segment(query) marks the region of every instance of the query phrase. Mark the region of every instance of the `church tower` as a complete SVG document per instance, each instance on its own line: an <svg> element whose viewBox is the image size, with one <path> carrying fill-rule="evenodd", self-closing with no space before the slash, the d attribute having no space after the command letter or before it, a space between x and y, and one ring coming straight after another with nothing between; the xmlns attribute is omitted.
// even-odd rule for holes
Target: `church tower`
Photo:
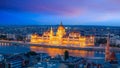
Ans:
<svg viewBox="0 0 120 68"><path fill-rule="evenodd" d="M108 35L106 48L105 49L105 61L109 61L110 59L110 45L109 47L110 43L110 39L109 35Z"/></svg>

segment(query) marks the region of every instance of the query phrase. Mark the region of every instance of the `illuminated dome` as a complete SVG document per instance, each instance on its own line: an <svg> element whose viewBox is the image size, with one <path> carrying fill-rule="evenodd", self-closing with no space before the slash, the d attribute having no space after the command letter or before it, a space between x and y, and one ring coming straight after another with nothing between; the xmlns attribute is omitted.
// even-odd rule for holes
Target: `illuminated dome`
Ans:
<svg viewBox="0 0 120 68"><path fill-rule="evenodd" d="M57 36L61 37L65 35L66 34L65 29L66 28L62 25L62 21L57 30Z"/></svg>
<svg viewBox="0 0 120 68"><path fill-rule="evenodd" d="M65 28L62 24L62 21L58 28L58 30L65 30Z"/></svg>

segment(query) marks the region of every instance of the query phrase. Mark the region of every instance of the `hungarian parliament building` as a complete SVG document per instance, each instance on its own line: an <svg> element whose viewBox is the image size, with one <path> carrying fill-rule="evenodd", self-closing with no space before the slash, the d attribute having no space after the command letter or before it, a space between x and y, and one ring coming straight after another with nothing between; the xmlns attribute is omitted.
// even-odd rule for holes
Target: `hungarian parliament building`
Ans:
<svg viewBox="0 0 120 68"><path fill-rule="evenodd" d="M68 33L66 33L66 29L65 28L62 24L62 23L58 26L57 31L58 32L54 32L54 29L53 31L52 27L47 31L45 32L41 35L40 35L36 33L31 35L31 43L37 44L41 44L44 43L42 44L54 45L69 46L83 47L90 46L94 46L94 38L96 37L92 36L81 36L80 32L72 31Z"/></svg>

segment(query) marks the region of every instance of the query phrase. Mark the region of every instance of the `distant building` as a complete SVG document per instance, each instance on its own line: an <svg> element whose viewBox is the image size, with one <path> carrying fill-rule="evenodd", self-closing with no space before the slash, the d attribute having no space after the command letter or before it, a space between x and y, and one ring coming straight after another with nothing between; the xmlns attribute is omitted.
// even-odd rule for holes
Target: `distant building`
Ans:
<svg viewBox="0 0 120 68"><path fill-rule="evenodd" d="M0 68L5 68L5 63L1 62L0 63Z"/></svg>
<svg viewBox="0 0 120 68"><path fill-rule="evenodd" d="M33 66L28 67L31 68L68 68L68 66L62 63L57 63L59 62L55 63L57 62L46 62L48 63L44 62L39 62Z"/></svg>
<svg viewBox="0 0 120 68"><path fill-rule="evenodd" d="M0 54L0 62L4 60L4 56Z"/></svg>
<svg viewBox="0 0 120 68"><path fill-rule="evenodd" d="M45 32L41 35L35 34L31 35L31 43L45 43L55 45L78 45L78 47L93 46L94 46L94 36L80 36L82 35L78 32L74 31L67 33L66 32L65 27L61 24L63 23L61 23L58 28L57 30L58 31L54 33L53 28L52 30L52 26L51 29Z"/></svg>
<svg viewBox="0 0 120 68"><path fill-rule="evenodd" d="M10 68L22 68L23 65L23 61L22 57L18 56L13 56L15 57L10 57L12 58L7 59L6 64L7 62L7 67Z"/></svg>
<svg viewBox="0 0 120 68"><path fill-rule="evenodd" d="M31 34L27 34L29 35L26 35L26 41L30 41L31 37Z"/></svg>
<svg viewBox="0 0 120 68"><path fill-rule="evenodd" d="M120 45L120 36L116 35L113 36L113 38L112 36L110 40L111 44L117 45Z"/></svg>
<svg viewBox="0 0 120 68"><path fill-rule="evenodd" d="M6 34L6 35L8 39L12 39L15 40L16 38L15 34Z"/></svg>

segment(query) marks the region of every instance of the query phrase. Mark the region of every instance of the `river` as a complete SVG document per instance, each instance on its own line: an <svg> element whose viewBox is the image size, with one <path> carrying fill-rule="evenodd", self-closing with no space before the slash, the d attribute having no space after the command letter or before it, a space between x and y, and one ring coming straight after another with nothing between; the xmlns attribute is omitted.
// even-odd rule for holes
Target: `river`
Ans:
<svg viewBox="0 0 120 68"><path fill-rule="evenodd" d="M24 53L30 51L34 51L38 53L47 53L52 57L56 56L57 55L63 55L65 51L66 50L68 50L70 55L72 56L83 57L100 57L104 58L105 54L104 52L96 51L92 51L78 50L64 49L54 48L49 48L34 46L27 46L23 45L25 46L21 45L22 46L18 45L20 46L10 45L3 45L5 46L1 45L0 46L0 53L3 54L9 54ZM120 53L116 53L117 58L119 59L120 55Z"/></svg>

